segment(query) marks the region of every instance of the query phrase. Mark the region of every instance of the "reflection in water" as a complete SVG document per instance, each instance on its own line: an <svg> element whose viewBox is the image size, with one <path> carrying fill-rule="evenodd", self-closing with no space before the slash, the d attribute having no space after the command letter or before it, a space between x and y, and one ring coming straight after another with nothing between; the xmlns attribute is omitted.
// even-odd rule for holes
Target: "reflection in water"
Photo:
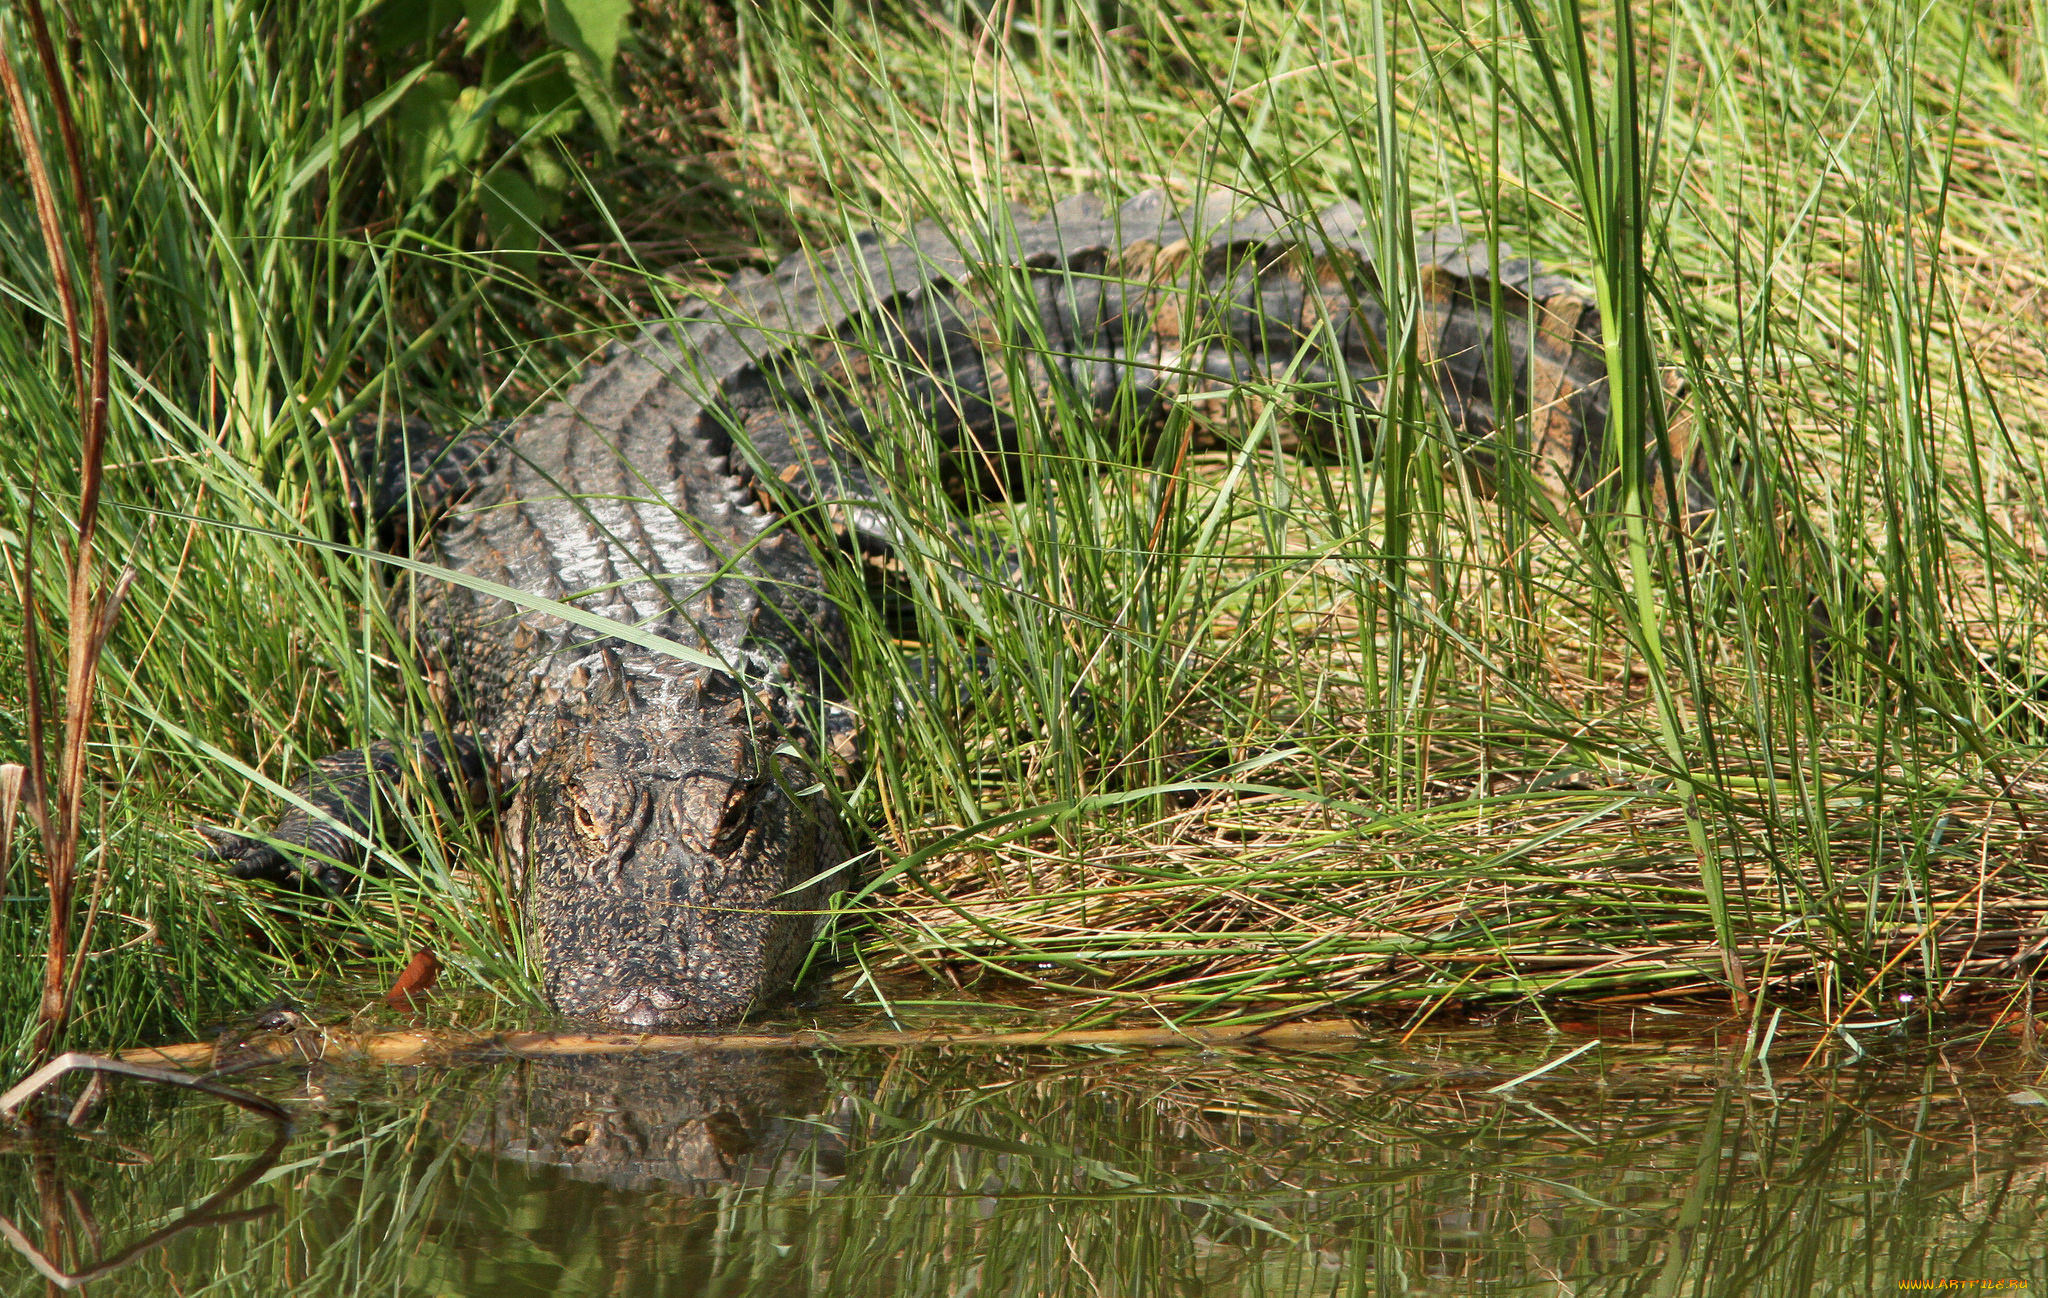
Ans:
<svg viewBox="0 0 2048 1298"><path fill-rule="evenodd" d="M265 1151L206 1200L136 1241L67 1270L55 1260L69 1251L74 1225L96 1251L104 1247L104 1235L92 1206L64 1179L57 1147L58 1133L43 1130L30 1137L37 1147L28 1157L36 1188L39 1213L40 1244L12 1219L0 1214L0 1237L55 1288L74 1291L126 1268L181 1234L278 1216L280 1209L274 1203L230 1212L219 1208L261 1178L277 1161L289 1139L288 1131L277 1130Z"/></svg>
<svg viewBox="0 0 2048 1298"><path fill-rule="evenodd" d="M490 1106L475 1109L460 1138L473 1149L623 1190L665 1189L687 1193L710 1193L725 1185L796 1184L808 1176L835 1177L844 1170L844 1131L819 1117L830 1102L828 1075L810 1057L773 1051L676 1056L658 1061L614 1056L536 1061L504 1071Z"/></svg>
<svg viewBox="0 0 2048 1298"><path fill-rule="evenodd" d="M273 1294L1026 1295L1522 1293L1733 1295L1897 1291L1901 1279L1970 1279L2047 1287L2043 1108L2024 1103L2034 1070L1939 1053L1812 1071L1774 1086L1710 1050L1608 1044L1503 1095L1489 1091L1574 1044L1486 1033L1441 1037L1428 1046L1281 1056L1257 1051L1125 1054L874 1052L845 1056L697 1055L512 1063L447 1072L354 1073L319 1067L277 1072L271 1093L303 1116L284 1162L241 1205L276 1204L283 1217L182 1236L91 1293ZM219 1185L220 1163L253 1157L267 1133L204 1101L110 1109L100 1137L66 1152L68 1182L109 1226L142 1231ZM0 1213L34 1216L37 1180L20 1160L0 1160ZM42 1283L26 1267L0 1262L0 1293L35 1293Z"/></svg>
<svg viewBox="0 0 2048 1298"><path fill-rule="evenodd" d="M75 1290L124 1269L181 1234L276 1215L276 1205L224 1212L222 1207L258 1181L280 1158L290 1138L289 1114L273 1100L202 1078L89 1054L67 1053L55 1057L0 1097L0 1117L21 1119L40 1221L40 1244L10 1217L0 1213L0 1236L56 1290ZM108 1074L207 1093L271 1123L272 1136L266 1149L202 1202L133 1243L67 1269L60 1259L80 1249L68 1245L74 1225L80 1228L94 1251L105 1249L103 1234L90 1204L66 1182L60 1155L64 1128L76 1128L105 1097ZM53 1085L79 1074L89 1078L60 1127L48 1102Z"/></svg>

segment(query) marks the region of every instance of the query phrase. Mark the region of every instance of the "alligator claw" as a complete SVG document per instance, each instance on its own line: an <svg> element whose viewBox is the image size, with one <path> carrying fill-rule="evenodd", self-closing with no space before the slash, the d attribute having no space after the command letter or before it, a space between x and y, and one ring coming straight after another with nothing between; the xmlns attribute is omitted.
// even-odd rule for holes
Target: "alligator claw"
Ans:
<svg viewBox="0 0 2048 1298"><path fill-rule="evenodd" d="M244 870L251 858L260 855L266 846L258 841L219 827L201 823L194 826L207 845L194 855L201 861L229 863L236 877L254 877ZM270 855L277 855L273 848Z"/></svg>
<svg viewBox="0 0 2048 1298"><path fill-rule="evenodd" d="M195 854L198 860L225 864L230 874L239 879L265 879L280 883L288 882L293 872L280 852L261 841L214 826L201 824L194 826L208 845Z"/></svg>
<svg viewBox="0 0 2048 1298"><path fill-rule="evenodd" d="M321 867L309 872L301 869L298 863L269 843L214 826L199 824L194 827L208 845L195 854L198 860L224 864L233 877L245 880L262 880L285 886L319 887L333 892L346 885L346 875L332 867Z"/></svg>

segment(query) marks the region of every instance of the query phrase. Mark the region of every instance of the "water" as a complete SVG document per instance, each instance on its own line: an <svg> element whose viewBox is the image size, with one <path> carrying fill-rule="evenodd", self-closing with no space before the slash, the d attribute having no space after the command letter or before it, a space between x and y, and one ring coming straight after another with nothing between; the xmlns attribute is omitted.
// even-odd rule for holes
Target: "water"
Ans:
<svg viewBox="0 0 2048 1298"><path fill-rule="evenodd" d="M267 1168L272 1124L208 1097L125 1083L77 1129L1 1135L0 1206L27 1244L54 1249L75 1272L168 1230L171 1236L87 1286L89 1294L692 1295L916 1295L1867 1294L1900 1292L1902 1282L1977 1282L1959 1293L2048 1288L2048 1089L2015 1044L1875 1042L1864 1057L1781 1042L1765 1070L1699 1025L1649 1038L1627 1024L1585 1025L1602 1043L1520 1086L1496 1089L1595 1038L1517 1027L1368 1042L1320 1052L898 1049L854 1053L736 1052L382 1070L303 1065L235 1079L286 1104L297 1119ZM0 1293L41 1293L47 1285L18 1250L0 1249ZM242 1172L260 1178L195 1224L179 1217Z"/></svg>

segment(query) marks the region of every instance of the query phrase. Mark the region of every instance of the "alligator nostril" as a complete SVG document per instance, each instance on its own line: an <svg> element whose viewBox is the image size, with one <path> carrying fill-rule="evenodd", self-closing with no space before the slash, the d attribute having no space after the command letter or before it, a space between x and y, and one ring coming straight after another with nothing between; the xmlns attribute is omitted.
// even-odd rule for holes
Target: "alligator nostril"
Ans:
<svg viewBox="0 0 2048 1298"><path fill-rule="evenodd" d="M611 1017L623 1024L636 1027L651 1028L671 1021L673 1012L686 1002L683 997L664 988L650 987L630 990L617 998L610 1006Z"/></svg>

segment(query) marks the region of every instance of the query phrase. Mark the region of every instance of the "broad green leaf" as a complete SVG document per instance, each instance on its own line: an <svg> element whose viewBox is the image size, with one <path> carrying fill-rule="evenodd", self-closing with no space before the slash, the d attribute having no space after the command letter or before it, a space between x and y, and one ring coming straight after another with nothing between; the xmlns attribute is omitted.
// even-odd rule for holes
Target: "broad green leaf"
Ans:
<svg viewBox="0 0 2048 1298"><path fill-rule="evenodd" d="M622 115L611 85L611 72L630 7L629 0L547 0L548 31L555 42L570 52L567 71L585 108L609 148L616 148Z"/></svg>
<svg viewBox="0 0 2048 1298"><path fill-rule="evenodd" d="M583 112L575 83L564 65L578 56L563 50L547 57L551 66L536 70L532 63L499 88L496 118L499 127L521 138L556 136L572 131L580 120Z"/></svg>
<svg viewBox="0 0 2048 1298"><path fill-rule="evenodd" d="M468 23L468 33L464 48L465 56L473 55L483 45L504 31L509 25L518 7L515 0L464 0L464 7Z"/></svg>
<svg viewBox="0 0 2048 1298"><path fill-rule="evenodd" d="M567 63L567 70L582 103L609 149L616 149L621 125L621 111L610 86L609 78L598 74L584 59L572 55Z"/></svg>
<svg viewBox="0 0 2048 1298"><path fill-rule="evenodd" d="M548 31L556 43L575 52L588 61L597 77L608 79L631 7L630 0L549 0L546 7Z"/></svg>
<svg viewBox="0 0 2048 1298"><path fill-rule="evenodd" d="M480 201L491 240L507 264L520 274L531 276L536 268L538 250L543 246L542 231L548 220L548 205L525 176L509 168L502 168L488 175L482 183Z"/></svg>
<svg viewBox="0 0 2048 1298"><path fill-rule="evenodd" d="M371 44L380 53L390 54L431 41L433 37L454 22L465 10L464 0L392 0L378 8L370 22Z"/></svg>
<svg viewBox="0 0 2048 1298"><path fill-rule="evenodd" d="M437 72L423 76L403 99L393 121L400 153L400 179L406 195L414 198L427 192L437 178L437 160L446 154L453 106L461 88L452 74Z"/></svg>
<svg viewBox="0 0 2048 1298"><path fill-rule="evenodd" d="M454 76L446 73L424 75L406 96L394 119L402 156L401 173L413 198L425 195L442 182L475 161L484 143L488 119L476 112L484 96L478 87L461 87Z"/></svg>
<svg viewBox="0 0 2048 1298"><path fill-rule="evenodd" d="M571 180L571 173L545 145L529 145L521 155L529 176L544 205L545 223L551 224L558 215Z"/></svg>

